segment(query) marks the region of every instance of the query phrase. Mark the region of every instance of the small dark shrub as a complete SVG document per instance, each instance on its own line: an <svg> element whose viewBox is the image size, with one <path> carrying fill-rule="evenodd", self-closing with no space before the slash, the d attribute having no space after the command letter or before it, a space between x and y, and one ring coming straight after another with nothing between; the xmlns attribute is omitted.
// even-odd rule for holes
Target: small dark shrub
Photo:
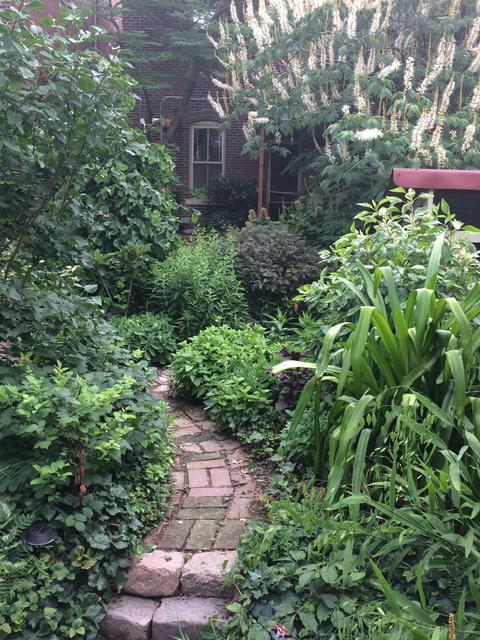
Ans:
<svg viewBox="0 0 480 640"><path fill-rule="evenodd" d="M236 325L246 320L247 306L245 295L240 282L234 271L234 246L232 238L222 238L216 233L200 232L192 244L184 244L163 262L156 265L153 270L153 291L148 303L149 310L168 316L176 326L179 337L183 339L196 334L202 329L210 325L221 324Z"/></svg>
<svg viewBox="0 0 480 640"><path fill-rule="evenodd" d="M176 348L176 340L173 328L169 320L163 316L150 313L145 313L129 317L113 317L111 320L120 336L125 340L127 346L131 349L141 349L147 358L152 364L159 365L163 365L168 363Z"/></svg>
<svg viewBox="0 0 480 640"><path fill-rule="evenodd" d="M284 224L271 222L266 224L249 224L236 235L236 247L235 270L247 293L252 311L258 313L285 302L296 293L298 288L319 274L317 253L303 238L291 232Z"/></svg>

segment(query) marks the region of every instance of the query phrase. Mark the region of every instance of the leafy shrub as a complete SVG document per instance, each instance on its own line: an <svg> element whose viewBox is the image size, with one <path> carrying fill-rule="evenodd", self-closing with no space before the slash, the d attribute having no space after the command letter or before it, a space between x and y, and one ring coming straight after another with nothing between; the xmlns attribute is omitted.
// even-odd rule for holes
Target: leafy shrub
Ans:
<svg viewBox="0 0 480 640"><path fill-rule="evenodd" d="M251 445L256 456L261 456L271 452L277 441L283 417L275 411L271 375L268 370L268 362L260 356L259 360L243 363L235 373L231 373L224 379L220 377L216 379L206 394L205 405L208 415L220 426L226 429L243 443Z"/></svg>
<svg viewBox="0 0 480 640"><path fill-rule="evenodd" d="M272 354L272 345L266 337L263 328L259 325L248 325L236 330L228 326L210 327L181 344L175 356L171 366L171 370L175 387L179 390L195 398L202 399L206 396L211 382L215 378L219 378L230 372L235 372L241 364Z"/></svg>
<svg viewBox="0 0 480 640"><path fill-rule="evenodd" d="M223 228L231 226L238 227L242 227L247 219L249 210L254 207L257 201L257 194L256 183L250 180L246 180L237 176L219 176L215 182L211 185L209 192L209 201L222 209L215 214L214 225L216 227Z"/></svg>
<svg viewBox="0 0 480 640"><path fill-rule="evenodd" d="M315 201L314 197L308 197L294 202L289 208L284 210L279 220L288 227L291 232L302 237L311 245L317 247L330 247L341 235L347 231L352 221L352 216L343 216L338 213L333 213L323 210Z"/></svg>
<svg viewBox="0 0 480 640"><path fill-rule="evenodd" d="M142 307L145 293L150 284L150 268L154 260L162 260L179 240L178 232L180 220L177 214L178 207L169 189L174 182L173 161L164 147L144 142L139 134L138 139L131 141L121 158L110 160L87 184L83 205L92 212L92 220L88 233L89 251L83 255L82 262L91 278L98 283L99 289L110 304L122 310Z"/></svg>
<svg viewBox="0 0 480 640"><path fill-rule="evenodd" d="M130 553L138 551L144 527L158 522L158 513L165 508L170 467L173 454L166 428L168 423L166 407L144 392L146 379L141 384L127 371L121 377L98 373L79 376L59 366L52 369L37 370L19 365L1 371L0 396L0 493L6 505L0 509L0 534L4 543L0 552L0 564L2 576L0 606L0 637L28 637L40 634L69 638L95 638L97 626L103 615L102 600L123 584L122 570L128 565ZM48 522L57 530L58 538L50 548L34 556L17 537L5 532L6 525L19 533L35 520Z"/></svg>
<svg viewBox="0 0 480 640"><path fill-rule="evenodd" d="M307 245L304 239L290 232L285 225L278 223L268 223L266 224L249 224L235 235L236 250L235 257L235 270L246 290L251 308L257 312L282 304L295 294L300 286L308 281L318 273L318 257L316 251Z"/></svg>
<svg viewBox="0 0 480 640"><path fill-rule="evenodd" d="M168 363L176 348L176 341L173 329L168 319L162 316L149 313L145 313L127 317L112 317L111 321L119 333L124 339L128 347L132 350L141 349L149 361L156 365L164 365Z"/></svg>
<svg viewBox="0 0 480 640"><path fill-rule="evenodd" d="M356 226L336 242L332 248L321 253L323 269L319 280L303 288L300 298L318 318L320 327L327 327L354 316L362 302L356 292L366 293L362 272L363 268L373 275L376 268L390 266L400 300L404 301L412 290L423 286L432 245L438 236L445 233L445 239L438 271L437 290L440 295L462 298L480 278L480 267L475 249L467 239L458 236L457 232L463 226L451 215L446 201L430 210L420 206L425 194L416 197L415 192L398 189L399 196L389 196L379 202L365 205L365 210L355 217ZM380 282L382 295L389 296L384 282Z"/></svg>
<svg viewBox="0 0 480 640"><path fill-rule="evenodd" d="M0 11L0 73L3 85L1 112L2 121L0 223L0 638L95 638L105 601L120 587L130 554L139 550L144 528L157 523L165 506L172 455L166 409L146 393L152 379L146 374L146 363L133 363L110 324L101 318L97 285L85 280L85 266L96 232L103 233L108 225L104 208L109 194L96 192L103 204L98 210L89 198L91 183L116 167L118 158L134 152L138 169L148 178L146 166L153 157L143 135L129 127L128 116L134 105L131 81L117 56L103 57L89 45L99 30L82 30L82 18L68 11L47 29L32 24L29 9L39 3L27 1ZM21 537L32 521L49 521L60 535L52 546L33 555ZM148 243L135 240L118 249L136 260L128 273L127 296L133 291L132 269L137 272ZM143 193L132 195L138 209L141 195L154 196L131 167L137 186L143 186ZM153 222L154 210L141 221L155 228L165 248L170 241ZM171 221L172 197L163 191L165 222ZM131 214L132 201L121 200L122 212ZM165 169L170 171L168 156L164 155ZM152 239L151 227L144 237Z"/></svg>
<svg viewBox="0 0 480 640"><path fill-rule="evenodd" d="M90 45L95 35L93 30L80 29L81 18L70 11L66 20L59 19L52 29L32 28L28 8L29 2L24 2L18 10L1 9L0 32L1 49L0 68L3 79L3 100L0 106L5 144L0 148L0 159L3 169L1 177L0 224L0 267L6 280L19 274L26 278L45 268L45 262L58 260L71 265L86 247L84 228L90 223L92 211L83 207L81 201L87 185L105 163L124 153L132 141L142 136L128 125L128 116L135 102L131 94L133 81L124 71L124 65L117 57L103 58ZM67 95L69 108L65 108Z"/></svg>
<svg viewBox="0 0 480 640"><path fill-rule="evenodd" d="M216 233L201 232L196 235L194 244L184 244L164 261L153 268L153 289L148 305L150 311L167 315L175 325L181 339L197 334L202 329L210 325L226 323L235 326L246 319L247 309L244 293L233 267L234 250L233 241L228 238L222 238Z"/></svg>
<svg viewBox="0 0 480 640"><path fill-rule="evenodd" d="M180 345L171 366L175 386L179 390L196 398L204 399L207 412L218 425L227 428L243 441L264 450L276 439L282 419L281 415L274 411L275 399L273 391L275 379L269 370L272 365L280 360L278 353L280 345L269 340L259 325L235 329L225 326L207 328L194 337Z"/></svg>

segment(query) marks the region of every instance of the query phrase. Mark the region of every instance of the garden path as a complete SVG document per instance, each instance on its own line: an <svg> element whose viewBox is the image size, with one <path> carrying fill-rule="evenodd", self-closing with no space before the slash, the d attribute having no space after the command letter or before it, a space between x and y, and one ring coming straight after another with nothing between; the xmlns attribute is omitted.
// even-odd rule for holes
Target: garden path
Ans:
<svg viewBox="0 0 480 640"><path fill-rule="evenodd" d="M199 640L201 629L212 616L223 617L225 603L232 595L224 585L225 577L235 561L241 535L247 523L255 514L263 482L259 467L255 468L241 444L217 431L214 423L208 420L201 406L191 404L170 395L168 370L161 370L151 393L165 401L175 416L171 428L176 447L176 455L173 474L173 489L170 512L163 523L146 537L145 543L156 545L156 551L141 556L131 567L124 593L111 603L102 626L102 637L108 640L172 640L183 636L191 640Z"/></svg>

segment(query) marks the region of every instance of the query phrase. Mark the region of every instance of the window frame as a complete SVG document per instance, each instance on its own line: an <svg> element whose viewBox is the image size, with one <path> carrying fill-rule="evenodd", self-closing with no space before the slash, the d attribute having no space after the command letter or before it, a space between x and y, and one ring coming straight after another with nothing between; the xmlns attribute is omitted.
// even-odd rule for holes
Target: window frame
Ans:
<svg viewBox="0 0 480 640"><path fill-rule="evenodd" d="M202 121L191 124L190 129L189 169L189 185L190 189L194 190L194 168L195 164L214 165L221 165L221 176L225 175L226 138L224 130L220 131L221 137L221 162L197 161L194 160L195 129L210 129L219 130L221 125L217 122L209 121ZM208 201L208 196L206 195L202 198L194 198L189 200L188 203L193 204L197 203L200 204Z"/></svg>

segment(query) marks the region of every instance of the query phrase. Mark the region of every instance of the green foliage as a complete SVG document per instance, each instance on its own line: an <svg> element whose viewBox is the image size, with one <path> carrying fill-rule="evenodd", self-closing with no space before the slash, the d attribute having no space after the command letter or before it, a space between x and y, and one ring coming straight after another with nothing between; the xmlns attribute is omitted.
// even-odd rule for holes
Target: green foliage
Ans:
<svg viewBox="0 0 480 640"><path fill-rule="evenodd" d="M404 640L415 637L425 640L434 637L448 640L448 614L456 613L458 636L462 630L467 634L478 629L475 598L475 581L478 577L478 559L466 559L461 536L454 532L458 522L453 515L441 523L438 513L426 515L412 505L398 510L395 514L380 505L356 519L349 517L346 504L326 509L318 492L314 490L299 499L283 498L269 504L269 522L252 526L242 541L234 582L240 595L238 601L228 607L232 615L226 623L221 637L230 640L245 636L255 640L267 640L269 630L277 623L283 623L294 637L315 640L322 638ZM377 564L394 587L390 588L378 578ZM390 610L390 598L397 604ZM428 508L426 496L421 505Z"/></svg>
<svg viewBox="0 0 480 640"><path fill-rule="evenodd" d="M304 389L281 447L288 461L298 466L310 458L314 473L326 482L325 504L330 513L340 513L349 535L368 518L377 523L376 536L384 537L384 548L368 551L372 563L365 567L387 602L396 637L428 639L435 637L448 639L448 615L454 613L460 638L478 631L478 509L475 498L480 488L480 424L478 414L478 366L480 290L477 283L459 302L452 296L443 296L435 290L447 287L453 275L443 261L449 228L435 235L427 264L421 269L423 285L404 294L405 283L396 276L388 261L370 270L356 258L350 280L345 276L338 281L351 289L361 303L357 315L327 331L316 363L289 362L274 368L304 367L314 372ZM352 546L342 553L343 562L357 556ZM473 264L471 271L467 268L467 279L474 278L478 267ZM420 238L426 230L418 225ZM357 287L355 270L361 279ZM375 211L370 222L378 221Z"/></svg>
<svg viewBox="0 0 480 640"><path fill-rule="evenodd" d="M480 278L480 266L477 259L477 252L469 240L457 234L463 225L451 214L446 201L430 210L421 206L427 194L416 195L412 190L405 192L399 188L398 195L391 195L378 202L361 205L366 208L354 218L355 225L330 248L319 255L323 268L320 278L312 284L303 287L299 298L319 320L319 335L321 329L356 316L361 302L356 292L361 292L365 298L367 292L362 274L364 268L372 275L377 268L389 267L401 302L405 301L411 291L423 286L432 245L441 234L445 234L438 271L436 289L439 295L463 298ZM388 296L385 281L381 280L377 283L382 294Z"/></svg>
<svg viewBox="0 0 480 640"><path fill-rule="evenodd" d="M148 301L148 307L150 311L168 316L174 324L181 339L197 334L200 330L210 325L226 323L235 326L246 319L247 311L244 292L234 272L233 264L234 254L234 245L231 239L221 237L215 233L198 232L192 244L183 244L164 261L155 265L152 271L153 285L152 293Z"/></svg>
<svg viewBox="0 0 480 640"><path fill-rule="evenodd" d="M168 319L162 316L148 313L134 315L130 317L112 317L111 320L117 331L124 339L127 346L132 350L140 349L151 363L157 365L164 365L168 363L176 349L176 341L173 329Z"/></svg>
<svg viewBox="0 0 480 640"><path fill-rule="evenodd" d="M290 232L285 225L273 222L265 224L249 224L235 235L236 250L235 259L235 270L247 293L252 310L257 313L287 302L289 298L295 294L299 286L306 283L319 272L317 252L308 245L304 239Z"/></svg>
<svg viewBox="0 0 480 640"><path fill-rule="evenodd" d="M280 217L280 221L288 227L291 232L304 238L310 245L321 248L325 248L331 246L341 235L347 231L351 223L351 216L340 215L338 212L332 213L324 210L316 201L314 196L310 196L295 201L289 208L284 210Z"/></svg>
<svg viewBox="0 0 480 640"><path fill-rule="evenodd" d="M32 363L40 366L52 365L59 359L67 366L81 372L99 369L109 369L113 366L120 366L130 360L130 354L121 348L120 341L110 324L101 317L100 307L101 299L90 294L97 289L96 285L82 285L74 269L67 269L57 273L43 274L39 278L35 277L31 286L25 287L18 291L11 288L9 296L5 296L4 303L0 308L0 326L3 339L10 343L9 351L11 356L28 358Z"/></svg>
<svg viewBox="0 0 480 640"><path fill-rule="evenodd" d="M2 166L0 210L0 266L5 280L13 274L22 273L27 277L47 260L61 257L66 260L80 251L83 243L78 229L88 223L88 212L82 209L78 199L89 180L93 179L98 169L139 135L127 126L127 115L134 105L131 95L132 80L123 72L123 66L117 57L104 58L88 47L94 32L78 30L75 16L70 14L52 30L31 25L27 16L16 10L3 11L0 25L2 92L0 119L3 123L0 159ZM22 3L26 10L30 3Z"/></svg>
<svg viewBox="0 0 480 640"><path fill-rule="evenodd" d="M92 225L88 231L89 251L81 257L89 278L97 282L102 295L113 305L129 310L133 307L141 307L146 290L149 285L150 268L154 261L163 259L178 241L179 218L177 214L178 206L168 188L174 181L172 160L165 148L159 145L145 143L140 135L125 148L121 159L114 158L95 174L87 186L83 206L91 210Z"/></svg>
<svg viewBox="0 0 480 640"><path fill-rule="evenodd" d="M174 206L166 187L172 164L163 150L147 146L144 136L129 127L128 116L134 105L132 83L118 57L103 57L89 46L98 30L82 31L78 17L68 11L54 26L48 19L44 27L32 24L27 12L38 3L24 2L0 12L0 81L2 85L0 158L3 166L0 182L0 489L0 638L95 638L109 597L121 587L131 552L137 552L146 527L157 524L165 507L173 452L167 430L167 409L145 393L152 382L144 363L134 363L110 324L99 315L102 302L95 279L84 276L94 251L117 252L116 259L129 264L111 298L118 298L128 288L122 306L129 306L135 278L147 252L167 251L175 236ZM59 533L54 545L34 555L21 536L31 522L47 520ZM138 193L127 193L125 171ZM105 292L106 271L99 280Z"/></svg>
<svg viewBox="0 0 480 640"><path fill-rule="evenodd" d="M46 520L56 529L59 537L52 547L35 557L17 537L9 538L2 548L2 597L0 607L0 629L12 629L4 637L24 637L28 634L57 634L64 638L95 637L97 625L103 614L101 600L122 585L122 570L128 565L130 553L138 549L144 527L154 523L165 506L173 450L166 429L168 422L166 408L145 392L146 377L125 369L122 376L103 373L79 375L60 366L41 370L19 365L2 372L0 388L0 492L19 527L23 521ZM19 563L24 563L28 570L19 580Z"/></svg>
<svg viewBox="0 0 480 640"><path fill-rule="evenodd" d="M257 191L255 182L250 180L246 180L236 176L221 176L209 187L209 201L213 204L217 205L221 210L215 214L214 227L242 227L245 223L247 219L249 210L253 208L257 202Z"/></svg>
<svg viewBox="0 0 480 640"><path fill-rule="evenodd" d="M207 412L218 425L226 428L244 442L253 445L258 453L264 453L275 442L283 417L274 410L275 398L273 390L275 379L268 369L281 358L277 355L281 345L268 339L260 325L252 325L238 330L225 326L207 328L194 337L180 345L171 367L173 378L177 389L199 399L204 399Z"/></svg>
<svg viewBox="0 0 480 640"><path fill-rule="evenodd" d="M477 379L477 367L474 354L480 343L480 332L472 323L479 316L480 290L478 285L459 303L455 298L436 296L435 291L444 243L444 234L438 236L433 246L424 278L424 286L411 292L403 303L390 266L378 267L372 276L359 261L356 265L361 274L365 295L359 290L355 290L362 305L356 321L337 324L327 331L317 363L286 363L279 368L310 367L315 373L302 393L291 427L292 432L301 420L306 407L313 403L315 408L314 428L315 435L314 471L328 470L329 490L332 496L336 493L353 461L351 454L353 446L357 447L356 464L360 461L360 442L363 456L368 449L382 446L394 420L396 409L407 401L412 391L419 393L430 403L438 403L446 413L453 412L461 426L467 414L475 421L475 401L468 398L468 392ZM333 408L329 411L326 427L322 428L319 419L322 386L334 384ZM379 284L384 283L388 295L383 296Z"/></svg>
<svg viewBox="0 0 480 640"><path fill-rule="evenodd" d="M153 259L163 258L177 240L177 206L168 188L173 181L172 161L163 147L148 144L144 135L130 127L129 115L134 105L132 93L133 80L123 72L125 67L117 56L103 57L90 46L98 30L80 30L80 18L70 11L52 28L32 26L26 13L2 9L0 26L2 91L3 99L0 106L3 142L0 146L2 167L0 206L0 271L3 281L0 285L1 306L20 301L26 286L45 289L60 265L70 268L82 265L83 280L99 284L98 293L123 309L140 303L139 297L148 283L149 266ZM21 3L25 11L29 4Z"/></svg>

